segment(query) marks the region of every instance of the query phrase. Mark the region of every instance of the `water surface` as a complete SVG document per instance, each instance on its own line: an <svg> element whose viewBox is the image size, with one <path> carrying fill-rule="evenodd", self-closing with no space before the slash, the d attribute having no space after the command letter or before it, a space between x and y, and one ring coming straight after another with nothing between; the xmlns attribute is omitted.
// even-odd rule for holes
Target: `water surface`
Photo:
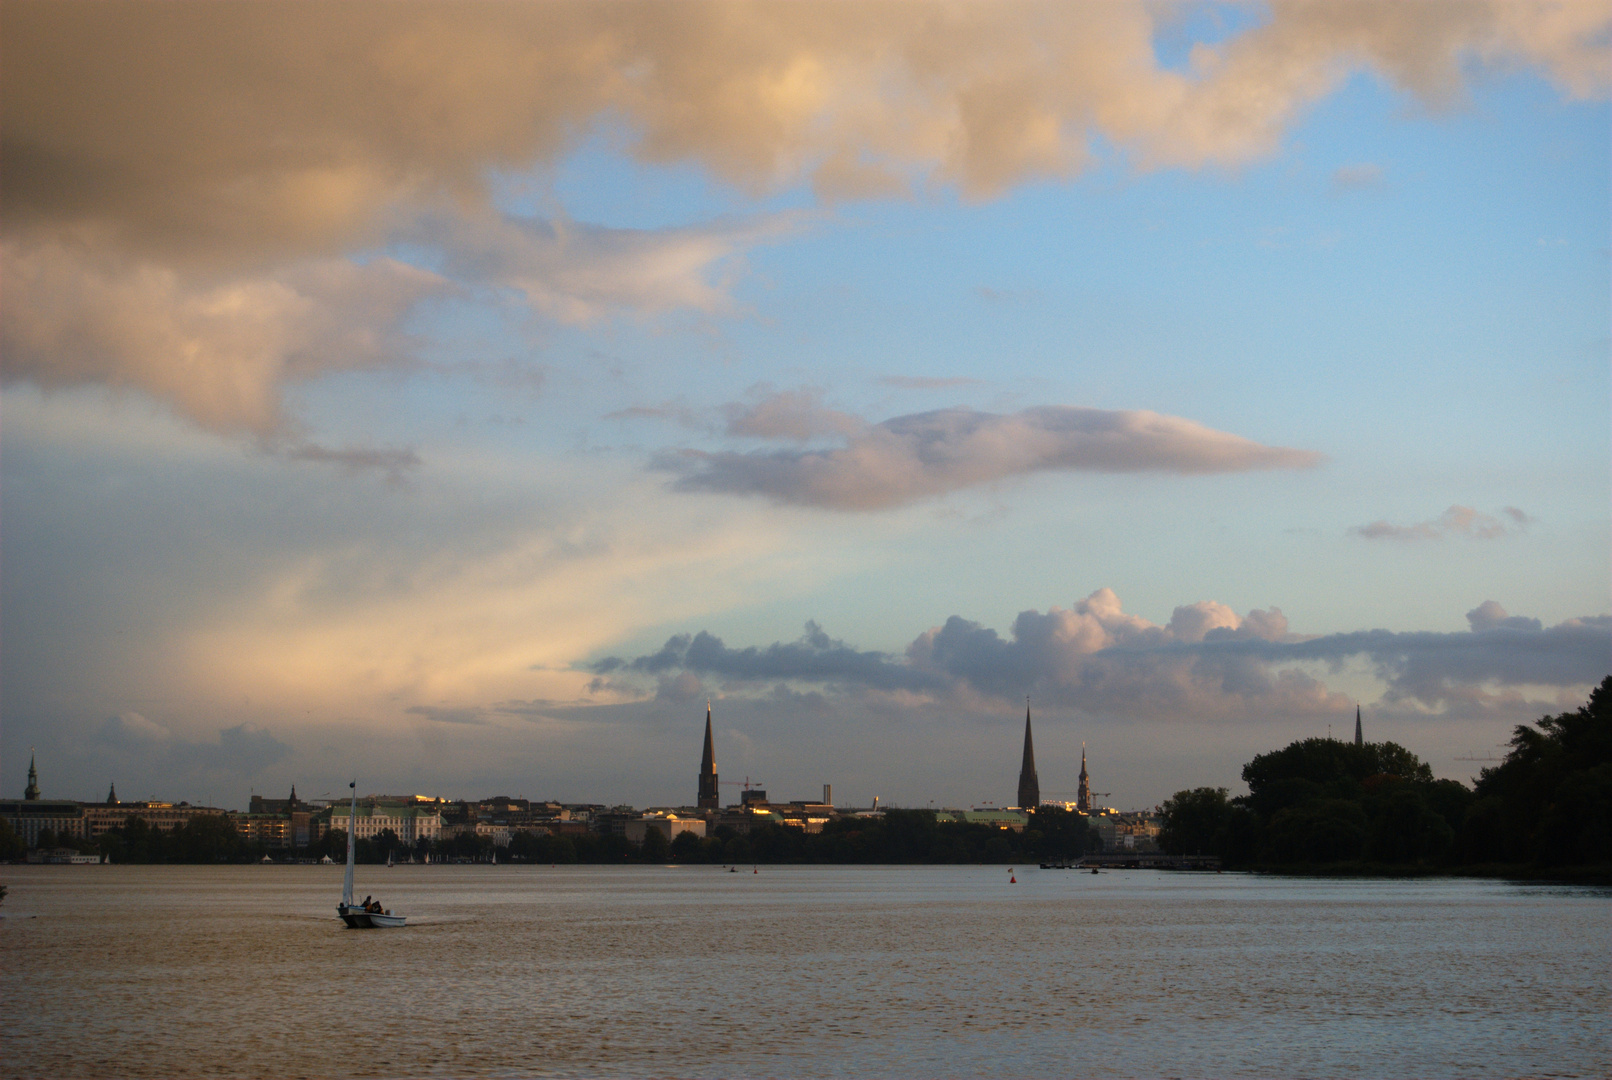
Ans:
<svg viewBox="0 0 1612 1080"><path fill-rule="evenodd" d="M1138 871L1092 874L1005 867L770 867L729 874L716 867L360 867L358 886L411 918L403 931L345 931L335 917L341 867L0 867L11 892L0 927L0 1074L7 1077L1086 1076L1285 1076L1352 1077L1607 1076L1612 1007L1608 894L1591 889L1467 880L1301 880Z"/></svg>

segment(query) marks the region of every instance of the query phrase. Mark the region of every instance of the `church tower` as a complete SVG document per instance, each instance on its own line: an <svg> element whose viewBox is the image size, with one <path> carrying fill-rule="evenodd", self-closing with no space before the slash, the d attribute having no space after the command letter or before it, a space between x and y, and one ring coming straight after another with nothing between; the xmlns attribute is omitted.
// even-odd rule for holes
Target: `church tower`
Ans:
<svg viewBox="0 0 1612 1080"><path fill-rule="evenodd" d="M1022 809L1033 809L1040 804L1039 786L1034 759L1030 712L1029 705L1027 700L1026 722L1021 770L1018 782L1018 806Z"/></svg>
<svg viewBox="0 0 1612 1080"><path fill-rule="evenodd" d="M715 767L711 712L710 703L708 702L701 767L699 776L698 799L697 806L701 809L715 810L720 808L718 776Z"/></svg>
<svg viewBox="0 0 1612 1080"><path fill-rule="evenodd" d="M1363 746L1363 735L1360 709L1357 704L1357 713L1354 738L1354 744L1357 746Z"/></svg>
<svg viewBox="0 0 1612 1080"><path fill-rule="evenodd" d="M41 795L37 780L37 774L34 757L31 753L28 775L28 782L24 796L25 800L36 801L40 799Z"/></svg>
<svg viewBox="0 0 1612 1080"><path fill-rule="evenodd" d="M106 801L106 805L111 806L121 805L115 793L115 782L110 783L108 795Z"/></svg>
<svg viewBox="0 0 1612 1080"><path fill-rule="evenodd" d="M1082 742L1082 759L1078 785L1076 809L1082 813L1089 813L1091 809L1089 778L1087 770L1085 742Z"/></svg>

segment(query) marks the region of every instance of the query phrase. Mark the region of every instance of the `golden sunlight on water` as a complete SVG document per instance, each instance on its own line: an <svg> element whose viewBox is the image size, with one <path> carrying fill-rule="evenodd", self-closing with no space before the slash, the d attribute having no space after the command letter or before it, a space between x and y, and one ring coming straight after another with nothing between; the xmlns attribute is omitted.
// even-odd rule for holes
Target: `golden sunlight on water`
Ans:
<svg viewBox="0 0 1612 1080"><path fill-rule="evenodd" d="M362 867L358 886L410 918L402 931L344 931L335 917L341 867L5 867L10 892L0 926L0 1074L6 1077L1071 1076L1605 1076L1612 1000L1607 894L1589 889L1462 880L1287 880L1142 872L1089 874L1006 867L763 867L758 875L713 868Z"/></svg>

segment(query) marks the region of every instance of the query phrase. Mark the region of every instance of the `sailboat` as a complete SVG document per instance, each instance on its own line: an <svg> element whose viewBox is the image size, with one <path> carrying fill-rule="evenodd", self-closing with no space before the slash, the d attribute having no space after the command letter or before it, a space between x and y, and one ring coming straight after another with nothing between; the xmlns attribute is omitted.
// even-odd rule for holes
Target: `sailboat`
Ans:
<svg viewBox="0 0 1612 1080"><path fill-rule="evenodd" d="M347 854L342 899L337 909L340 918L348 928L385 928L405 926L406 916L395 915L389 910L382 912L367 911L353 902L355 851L356 809L356 780L350 784L352 797L347 835Z"/></svg>

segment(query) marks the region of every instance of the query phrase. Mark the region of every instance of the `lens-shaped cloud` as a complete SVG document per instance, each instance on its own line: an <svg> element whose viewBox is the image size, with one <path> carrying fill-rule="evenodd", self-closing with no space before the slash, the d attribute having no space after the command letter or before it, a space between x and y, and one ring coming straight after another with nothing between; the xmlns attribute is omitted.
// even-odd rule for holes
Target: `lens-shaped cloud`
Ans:
<svg viewBox="0 0 1612 1080"><path fill-rule="evenodd" d="M682 490L761 496L783 503L849 511L883 510L957 490L1044 471L1139 472L1202 474L1315 466L1322 458L1311 451L1266 446L1180 418L1143 411L1117 411L1061 406L1038 407L1006 415L956 408L897 417L858 431L845 415L812 407L810 402L790 401L770 410L754 409L743 415L786 418L789 423L741 428L736 433L795 437L833 430L852 432L841 447L826 450L674 451L657 456L656 467L680 474L675 486Z"/></svg>

